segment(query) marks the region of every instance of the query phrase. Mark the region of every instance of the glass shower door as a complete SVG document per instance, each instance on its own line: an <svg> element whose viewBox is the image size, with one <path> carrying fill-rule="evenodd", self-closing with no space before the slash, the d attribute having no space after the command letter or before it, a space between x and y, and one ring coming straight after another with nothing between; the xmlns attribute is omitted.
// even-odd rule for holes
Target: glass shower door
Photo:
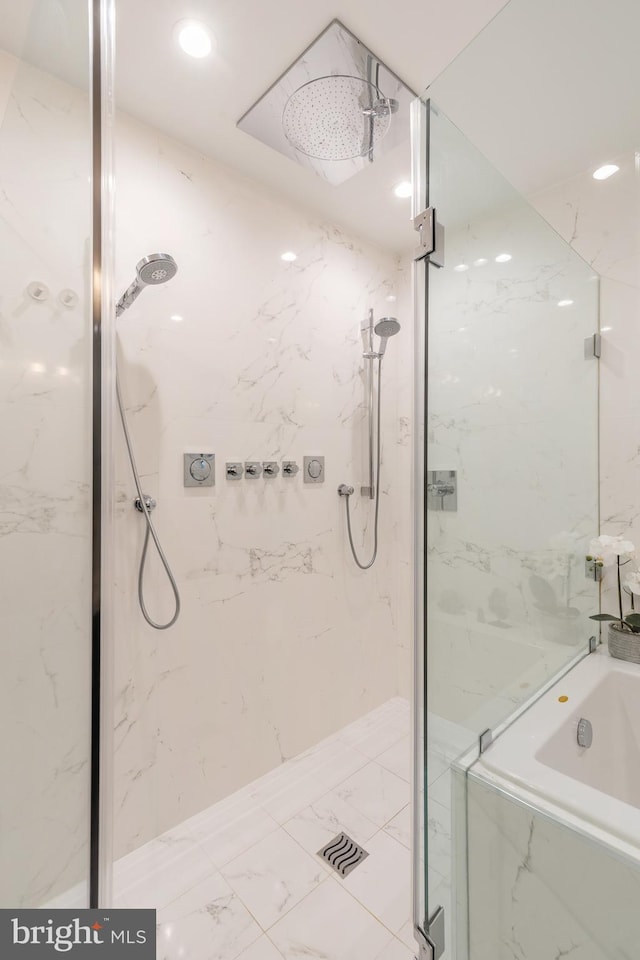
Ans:
<svg viewBox="0 0 640 960"><path fill-rule="evenodd" d="M474 954L467 938L466 771L483 750L543 688L588 652L593 629L587 617L598 609L597 584L585 578L587 543L598 531L597 392L598 362L589 349L598 328L598 277L429 100L414 105L414 216L431 207L433 218L424 219L425 250L418 251L415 272L418 374L427 383L417 409L416 485L425 491L416 554L425 607L417 612L416 675L416 835L422 838L416 864L415 920L431 938L435 957L461 960Z"/></svg>
<svg viewBox="0 0 640 960"><path fill-rule="evenodd" d="M90 52L89 5L83 0L19 4L0 2L0 286L0 445L3 453L0 486L0 540L2 669L0 675L0 908L88 907L90 844L91 673L91 246L91 115L88 89Z"/></svg>

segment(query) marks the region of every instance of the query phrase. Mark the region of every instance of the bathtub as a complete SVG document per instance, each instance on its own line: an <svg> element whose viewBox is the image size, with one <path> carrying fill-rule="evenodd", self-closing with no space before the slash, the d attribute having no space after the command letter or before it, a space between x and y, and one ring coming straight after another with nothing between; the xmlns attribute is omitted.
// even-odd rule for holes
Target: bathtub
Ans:
<svg viewBox="0 0 640 960"><path fill-rule="evenodd" d="M492 783L499 789L547 814L607 843L635 861L640 863L640 666L614 660L603 647L581 661L519 717L490 745L472 767L471 775ZM581 719L589 720L592 728L592 743L589 748L578 745L578 724Z"/></svg>

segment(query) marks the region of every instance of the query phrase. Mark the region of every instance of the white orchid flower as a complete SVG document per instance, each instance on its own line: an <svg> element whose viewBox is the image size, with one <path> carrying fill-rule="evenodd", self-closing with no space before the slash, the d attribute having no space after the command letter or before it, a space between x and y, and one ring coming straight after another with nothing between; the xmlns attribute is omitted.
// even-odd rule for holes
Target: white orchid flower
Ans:
<svg viewBox="0 0 640 960"><path fill-rule="evenodd" d="M635 556L635 546L631 541L623 539L622 535L618 536L602 535L591 540L589 547L589 554L602 561L605 567L611 566L615 564L619 557L628 556Z"/></svg>

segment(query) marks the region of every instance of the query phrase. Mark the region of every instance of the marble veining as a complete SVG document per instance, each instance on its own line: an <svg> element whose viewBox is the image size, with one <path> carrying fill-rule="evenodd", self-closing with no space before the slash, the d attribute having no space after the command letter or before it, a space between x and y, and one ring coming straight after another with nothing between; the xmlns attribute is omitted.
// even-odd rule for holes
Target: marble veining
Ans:
<svg viewBox="0 0 640 960"><path fill-rule="evenodd" d="M371 709L408 690L411 600L406 588L411 560L410 461L412 343L409 272L397 256L291 206L272 192L122 114L116 126L117 200L116 286L125 285L138 258L153 249L168 249L179 264L175 279L138 299L117 326L122 387L145 489L159 500L155 521L182 591L183 611L177 626L160 638L147 628L137 609L136 580L143 528L131 506L132 485L122 439L116 435L115 782L116 852L120 856L195 815L309 748ZM364 483L367 467L361 324L371 308L378 316L390 313L390 297L403 325L385 359L383 449L385 469L378 564L365 576L354 565L347 545L343 504L335 494L339 482ZM319 487L304 485L301 477L231 483L224 478L224 461L301 459L316 452L326 457L326 482ZM179 464L184 450L206 448L218 456L215 488L184 491ZM311 803L310 779L300 783L299 798L272 796L264 809L280 824ZM158 618L169 602L163 572L152 556L147 573L147 603ZM352 521L359 546L371 542L372 505L358 497ZM357 770L358 749L327 765L326 790ZM298 260L286 265L279 255L294 249Z"/></svg>
<svg viewBox="0 0 640 960"><path fill-rule="evenodd" d="M123 907L154 906L158 909L158 958L171 960L287 960L414 960L416 949L410 918L410 852L408 842L408 805L392 816L387 781L379 776L382 758L395 767L404 795L408 794L409 758L404 745L409 732L409 703L396 697L335 733L332 737L118 860L114 872L114 905ZM326 841L344 828L365 845L370 856L343 882L316 853ZM368 788L355 791L349 763L341 765L340 758L351 758L358 753L360 770L372 772ZM294 810L302 804L301 782L309 804L279 824L268 811L274 799ZM445 877L433 871L434 897L448 896ZM366 811L387 807L388 819L370 820ZM373 747L372 732L383 733L377 750ZM367 753L350 744L362 744ZM305 772L318 773L307 779Z"/></svg>
<svg viewBox="0 0 640 960"><path fill-rule="evenodd" d="M90 230L90 143L89 104L84 94L2 51L0 55L0 101L2 105L2 150L0 154L0 236L2 244L0 323L2 362L0 382L0 442L3 448L0 481L0 563L2 571L3 668L0 679L1 720L0 767L6 772L0 802L0 905L37 907L73 889L75 905L86 904L89 836L90 611L90 339L87 240ZM49 298L37 302L26 290L35 279L49 288ZM76 304L66 309L57 297L66 287L78 294Z"/></svg>

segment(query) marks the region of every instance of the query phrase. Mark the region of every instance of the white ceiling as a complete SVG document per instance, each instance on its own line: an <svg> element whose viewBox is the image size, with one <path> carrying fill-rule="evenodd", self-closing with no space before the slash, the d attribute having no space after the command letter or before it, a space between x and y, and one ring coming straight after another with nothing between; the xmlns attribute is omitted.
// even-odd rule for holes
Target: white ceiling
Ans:
<svg viewBox="0 0 640 960"><path fill-rule="evenodd" d="M458 0L444 4L439 0L398 0L374 3L369 0L164 0L117 0L117 102L120 108L282 194L294 201L384 246L399 250L413 245L409 201L396 199L391 192L394 184L410 175L409 129L404 144L343 185L335 187L236 128L236 122L333 19L338 18L414 90L420 93L504 4L505 0ZM185 56L175 42L173 27L182 18L195 18L209 25L218 42L214 57L198 61Z"/></svg>
<svg viewBox="0 0 640 960"><path fill-rule="evenodd" d="M640 33L640 0L512 0L502 12L435 82L429 92L447 115L519 191L528 195L587 172L626 152L640 149L640 59L637 52Z"/></svg>
<svg viewBox="0 0 640 960"><path fill-rule="evenodd" d="M404 142L347 182L337 188L236 128L237 121L333 19L338 18L415 92L421 92L504 5L506 0L397 0L240 0L114 0L116 15L116 106L122 110L209 156L262 183L295 203L387 248L402 251L414 245L414 234L409 224L410 201L394 198L391 187L410 176L410 149L408 128ZM87 0L0 0L0 47L74 85L88 87ZM202 60L191 59L180 50L174 35L175 24L182 19L196 19L208 24L218 43L215 55Z"/></svg>
<svg viewBox="0 0 640 960"><path fill-rule="evenodd" d="M236 122L333 18L338 18L413 89L421 93L438 77L430 91L451 118L510 181L526 194L559 182L640 144L640 112L637 108L640 69L636 49L640 28L640 0L433 0L289 0L116 0L117 26L116 99L119 108L311 210L389 248L403 251L415 242L409 224L409 201L395 199L390 188L410 173L408 130L405 143L341 186L333 186L236 128ZM86 0L0 0L0 46L80 86L87 81ZM197 62L183 54L174 39L174 24L187 17L207 22L218 41L216 55Z"/></svg>

